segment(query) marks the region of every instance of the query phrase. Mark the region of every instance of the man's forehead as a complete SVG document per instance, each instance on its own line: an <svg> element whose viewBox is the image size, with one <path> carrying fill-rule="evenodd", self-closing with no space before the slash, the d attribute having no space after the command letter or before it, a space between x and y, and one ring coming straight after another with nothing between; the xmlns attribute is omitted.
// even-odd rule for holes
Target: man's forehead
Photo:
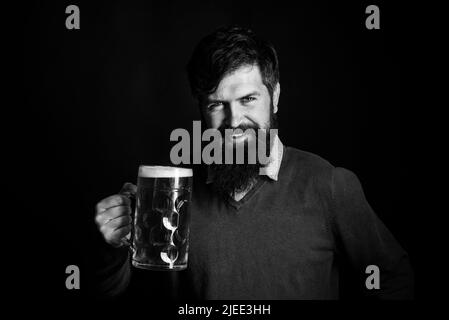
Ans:
<svg viewBox="0 0 449 320"><path fill-rule="evenodd" d="M218 89L207 97L211 100L224 100L247 94L253 91L262 91L264 87L259 67L256 65L247 65L241 67L229 74L224 77L220 82L217 88Z"/></svg>

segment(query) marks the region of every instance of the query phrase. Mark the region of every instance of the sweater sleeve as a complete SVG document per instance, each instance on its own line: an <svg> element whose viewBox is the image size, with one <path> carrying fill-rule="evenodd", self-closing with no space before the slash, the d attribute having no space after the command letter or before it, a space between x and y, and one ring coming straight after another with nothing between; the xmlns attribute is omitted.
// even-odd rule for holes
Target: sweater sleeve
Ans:
<svg viewBox="0 0 449 320"><path fill-rule="evenodd" d="M333 206L332 225L337 243L337 251L340 252L359 277L367 296L373 296L380 299L413 299L413 292L414 278L408 255L371 208L366 199L360 183L355 174L343 168L334 168L332 183L332 198ZM365 280L370 274L365 273L366 269L370 264L379 267L380 277L380 288L368 290L365 285Z"/></svg>
<svg viewBox="0 0 449 320"><path fill-rule="evenodd" d="M123 294L129 285L131 276L131 272L129 254L129 247L124 247L116 249L111 247L101 251L101 266L97 270L95 277L96 288L95 289L96 295L103 298L114 298Z"/></svg>

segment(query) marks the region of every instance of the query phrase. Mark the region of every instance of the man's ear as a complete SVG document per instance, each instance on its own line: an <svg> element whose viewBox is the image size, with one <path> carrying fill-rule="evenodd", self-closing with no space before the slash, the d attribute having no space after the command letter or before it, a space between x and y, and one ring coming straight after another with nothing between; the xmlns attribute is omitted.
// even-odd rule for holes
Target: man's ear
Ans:
<svg viewBox="0 0 449 320"><path fill-rule="evenodd" d="M273 105L274 109L273 112L276 113L277 113L278 109L278 105L280 93L280 83L278 82L275 87L274 89L273 96Z"/></svg>

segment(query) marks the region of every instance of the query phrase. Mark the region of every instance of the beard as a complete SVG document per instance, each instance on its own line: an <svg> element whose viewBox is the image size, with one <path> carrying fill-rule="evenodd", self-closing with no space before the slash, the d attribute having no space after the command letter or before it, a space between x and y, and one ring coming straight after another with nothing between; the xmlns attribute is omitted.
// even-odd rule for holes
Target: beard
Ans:
<svg viewBox="0 0 449 320"><path fill-rule="evenodd" d="M226 198L235 194L246 190L256 182L258 178L260 166L257 164L248 164L223 164L219 165L213 164L211 167L214 177L213 188L216 193L222 197Z"/></svg>
<svg viewBox="0 0 449 320"><path fill-rule="evenodd" d="M236 145L233 143L233 160L232 164L211 164L210 167L214 179L213 184L213 188L216 193L222 197L227 198L240 192L244 192L256 183L259 179L263 179L259 174L260 168L264 165L259 162L258 156L256 159L256 163L248 163L248 143L247 139L244 143L244 160L243 164L237 164L236 157ZM266 150L271 153L270 142L272 139L270 129L277 129L277 117L273 110L273 105L271 109L270 122L263 128L256 125L245 125L234 128L226 126L220 127L219 129L223 137L225 137L224 132L225 129L240 129L244 131L247 129L254 129L256 135L255 137L257 142L256 149L258 155L259 141L258 129L266 129L266 140L265 138ZM222 154L225 154L225 140L222 145L223 150Z"/></svg>

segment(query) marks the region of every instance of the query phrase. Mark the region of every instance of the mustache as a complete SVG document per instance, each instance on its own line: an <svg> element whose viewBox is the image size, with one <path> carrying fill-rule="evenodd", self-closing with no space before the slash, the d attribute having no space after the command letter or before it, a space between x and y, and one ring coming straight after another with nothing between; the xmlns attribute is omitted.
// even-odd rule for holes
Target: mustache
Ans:
<svg viewBox="0 0 449 320"><path fill-rule="evenodd" d="M226 129L230 130L229 129L234 131L239 129L243 131L243 132L247 130L247 129L251 129L255 130L256 133L258 129L262 129L257 125L240 125L236 127L233 127L226 125L222 126L221 125L218 129L222 135L223 137Z"/></svg>

